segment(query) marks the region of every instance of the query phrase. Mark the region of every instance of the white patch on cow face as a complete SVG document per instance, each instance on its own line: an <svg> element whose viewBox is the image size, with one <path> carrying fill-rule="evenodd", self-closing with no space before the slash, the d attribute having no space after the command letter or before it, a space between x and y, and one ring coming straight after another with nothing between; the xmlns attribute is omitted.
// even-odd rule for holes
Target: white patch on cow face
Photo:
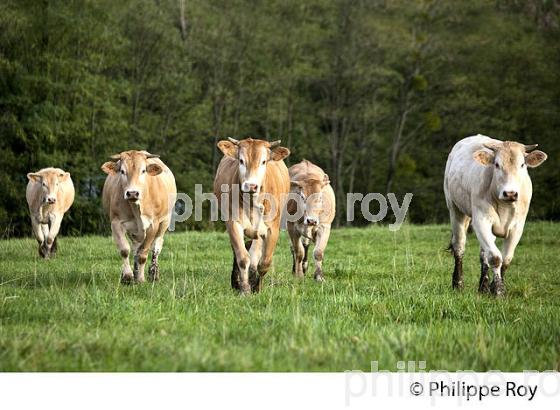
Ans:
<svg viewBox="0 0 560 410"><path fill-rule="evenodd" d="M524 179L528 177L528 173L523 154L511 151L505 156L497 153L494 164L493 183L496 195L500 200L508 202L514 202L518 200Z"/></svg>
<svg viewBox="0 0 560 410"><path fill-rule="evenodd" d="M45 205L51 205L56 203L57 194L59 187L59 183L58 179L56 175L49 175L51 174L42 176L41 180L42 198L42 203Z"/></svg>
<svg viewBox="0 0 560 410"><path fill-rule="evenodd" d="M134 163L128 164L122 160L119 171L123 190L124 199L132 203L137 203L142 199L144 187L145 187L147 174L147 165L145 161L141 162L137 161Z"/></svg>
<svg viewBox="0 0 560 410"><path fill-rule="evenodd" d="M266 167L268 159L268 152L266 148L262 147L257 155L253 155L251 159L245 149L240 150L238 159L239 165L238 169L239 171L239 180L241 184L241 191L245 193L249 193L256 196L261 190L266 172Z"/></svg>

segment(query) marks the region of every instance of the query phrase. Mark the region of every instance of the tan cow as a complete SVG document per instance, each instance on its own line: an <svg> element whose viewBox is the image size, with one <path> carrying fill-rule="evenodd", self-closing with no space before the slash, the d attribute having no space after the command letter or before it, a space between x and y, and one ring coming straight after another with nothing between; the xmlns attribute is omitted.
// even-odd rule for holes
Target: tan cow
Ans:
<svg viewBox="0 0 560 410"><path fill-rule="evenodd" d="M464 138L456 144L449 155L445 171L444 190L452 226L452 239L451 246L455 259L455 268L453 273L452 284L454 288L463 288L463 256L465 251L466 235L470 222L481 246L480 258L481 272L479 292L491 292L498 296L505 292L503 277L513 258L515 250L522 235L532 195L532 185L527 168L537 167L548 158L544 152L535 150L537 145L525 145L514 142L497 140L481 135ZM499 250L495 243L496 237L504 238L503 251ZM489 286L488 270L491 266L494 276L492 282Z"/></svg>
<svg viewBox="0 0 560 410"><path fill-rule="evenodd" d="M103 205L110 218L113 237L122 258L121 282L129 283L133 280L140 282L144 282L144 269L149 250L152 249L152 259L149 271L149 279L154 281L159 279L159 270L158 259L163 245L164 235L170 224L171 213L175 203L177 190L174 176L167 166L157 156L144 151L137 151L131 150L112 156L110 161L103 164L101 168L107 175L103 190ZM126 235L131 239L134 256L134 270L131 269L129 261L130 246L127 240Z"/></svg>
<svg viewBox="0 0 560 410"><path fill-rule="evenodd" d="M324 281L322 266L324 251L330 235L331 225L335 215L335 195L328 176L321 168L306 160L305 160L289 168L291 184L291 191L294 195L288 202L288 215L301 216L295 221L288 217L287 226L290 238L293 258L293 274L297 277L302 277L307 270L307 258L309 244L312 240L315 244L313 255L316 267L314 275L315 280Z"/></svg>
<svg viewBox="0 0 560 410"><path fill-rule="evenodd" d="M26 197L30 213L33 233L39 244L39 253L42 257L47 258L51 255L55 255L57 251L57 237L62 219L73 203L75 192L72 180L69 173L57 168L44 168L37 172L26 174L29 180L26 191Z"/></svg>
<svg viewBox="0 0 560 410"><path fill-rule="evenodd" d="M252 291L257 292L262 288L262 279L271 266L273 253L279 236L281 217L290 185L288 170L283 161L290 153L288 149L279 145L281 141L271 142L250 138L239 141L230 138L229 140L222 140L217 145L224 155L218 167L214 183L214 192L218 199L222 213L227 212L226 225L234 255L231 282L233 288L239 290L241 294L248 294ZM244 238L249 238L248 242L244 244ZM227 197L227 203L223 202Z"/></svg>

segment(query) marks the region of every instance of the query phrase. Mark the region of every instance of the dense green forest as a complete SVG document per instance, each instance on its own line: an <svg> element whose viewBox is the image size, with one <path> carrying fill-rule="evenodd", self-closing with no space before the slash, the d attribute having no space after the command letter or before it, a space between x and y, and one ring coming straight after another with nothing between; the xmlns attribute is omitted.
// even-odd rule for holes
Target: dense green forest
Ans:
<svg viewBox="0 0 560 410"><path fill-rule="evenodd" d="M100 192L105 176L99 168L109 155L128 149L146 149L161 156L175 174L179 191L193 194L195 182L210 192L214 172L221 155L214 145L224 137L279 139L292 151L288 164L307 158L322 166L329 174L339 200L337 224L345 224L346 192L414 193L409 219L416 223L446 221L447 215L441 186L447 153L458 139L477 133L539 145L550 157L542 167L532 171L535 192L531 218L560 220L558 153L560 149L560 3L556 0L443 0L439 1L369 0L145 0L141 1L88 0L1 0L0 11L0 237L29 234L30 226L25 198L26 172L53 165L71 172L77 191L75 204L64 220L63 234L109 232L100 204ZM211 229L210 222L190 222L178 228Z"/></svg>

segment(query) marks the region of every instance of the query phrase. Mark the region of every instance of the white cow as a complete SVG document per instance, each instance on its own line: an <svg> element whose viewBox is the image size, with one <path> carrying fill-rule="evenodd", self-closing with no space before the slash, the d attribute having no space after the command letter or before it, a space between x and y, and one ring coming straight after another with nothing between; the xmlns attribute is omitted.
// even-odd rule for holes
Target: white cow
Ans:
<svg viewBox="0 0 560 410"><path fill-rule="evenodd" d="M463 288L463 276L462 261L465 249L466 235L470 222L481 246L480 258L481 264L480 292L487 292L491 290L494 295L501 295L505 292L503 277L513 258L515 249L521 238L532 195L532 184L527 169L537 167L547 159L547 155L541 151L535 150L537 145L525 145L515 142L497 140L481 135L464 138L456 144L449 155L445 171L444 190L452 227L452 239L451 246L455 259L455 266L452 283L454 288ZM496 237L504 238L504 245L501 253L495 243ZM494 278L489 287L488 267L492 267Z"/></svg>

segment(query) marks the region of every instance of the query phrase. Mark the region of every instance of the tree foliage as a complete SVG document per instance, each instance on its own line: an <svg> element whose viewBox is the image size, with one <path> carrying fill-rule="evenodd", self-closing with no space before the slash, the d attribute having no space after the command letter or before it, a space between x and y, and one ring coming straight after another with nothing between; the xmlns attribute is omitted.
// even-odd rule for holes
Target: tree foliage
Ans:
<svg viewBox="0 0 560 410"><path fill-rule="evenodd" d="M556 1L409 1L293 0L250 1L232 0L150 0L119 2L104 0L4 0L0 8L0 225L3 236L30 233L25 198L26 173L47 166L59 166L71 172L77 191L76 202L64 221L63 231L68 234L104 232L107 228L99 202L104 175L99 168L108 155L127 149L144 149L160 154L176 175L179 190L191 194L197 182L210 192L214 171L221 156L214 144L224 137L280 139L292 150L289 164L307 158L322 166L331 177L339 203L337 223L344 223L346 192L411 192L415 195L409 212L413 222L445 221L446 211L441 189L447 152L459 138L478 133L529 143L538 142L552 160L533 173L535 191L532 218L559 219L558 189L560 173L552 161L559 156L560 102L560 9ZM211 223L190 221L186 226L197 229L208 228Z"/></svg>

